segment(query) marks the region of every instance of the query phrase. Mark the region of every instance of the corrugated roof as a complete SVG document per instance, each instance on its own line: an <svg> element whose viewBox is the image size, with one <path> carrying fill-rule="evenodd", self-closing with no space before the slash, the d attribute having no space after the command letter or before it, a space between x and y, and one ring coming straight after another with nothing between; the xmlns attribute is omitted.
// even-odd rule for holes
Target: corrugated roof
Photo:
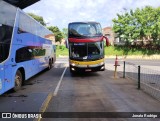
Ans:
<svg viewBox="0 0 160 121"><path fill-rule="evenodd" d="M13 5L22 9L23 9L41 0L2 0L5 1Z"/></svg>

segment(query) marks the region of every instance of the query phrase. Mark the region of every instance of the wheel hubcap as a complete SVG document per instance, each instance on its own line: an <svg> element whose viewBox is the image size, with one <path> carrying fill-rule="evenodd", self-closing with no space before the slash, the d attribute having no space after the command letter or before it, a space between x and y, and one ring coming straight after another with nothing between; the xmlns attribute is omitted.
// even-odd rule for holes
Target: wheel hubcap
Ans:
<svg viewBox="0 0 160 121"><path fill-rule="evenodd" d="M15 83L17 87L20 87L21 86L20 77L21 76L16 75Z"/></svg>

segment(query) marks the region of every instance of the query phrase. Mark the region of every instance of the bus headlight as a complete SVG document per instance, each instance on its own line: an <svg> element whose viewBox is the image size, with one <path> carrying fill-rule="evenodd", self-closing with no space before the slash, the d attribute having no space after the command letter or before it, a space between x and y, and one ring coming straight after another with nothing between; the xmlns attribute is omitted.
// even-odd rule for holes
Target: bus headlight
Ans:
<svg viewBox="0 0 160 121"><path fill-rule="evenodd" d="M105 62L101 62L100 65L103 65L104 63Z"/></svg>
<svg viewBox="0 0 160 121"><path fill-rule="evenodd" d="M105 68L103 65L101 68L101 70Z"/></svg>
<svg viewBox="0 0 160 121"><path fill-rule="evenodd" d="M73 68L70 69L73 71L75 71L75 69Z"/></svg>
<svg viewBox="0 0 160 121"><path fill-rule="evenodd" d="M73 66L77 65L75 63L71 63L72 67Z"/></svg>

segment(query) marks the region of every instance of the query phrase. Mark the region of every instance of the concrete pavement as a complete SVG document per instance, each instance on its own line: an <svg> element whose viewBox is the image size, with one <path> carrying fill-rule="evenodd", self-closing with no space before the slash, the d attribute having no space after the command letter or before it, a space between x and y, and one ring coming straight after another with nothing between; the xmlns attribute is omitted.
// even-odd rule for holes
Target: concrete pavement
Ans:
<svg viewBox="0 0 160 121"><path fill-rule="evenodd" d="M159 101L158 101L142 91L138 90L137 89L137 85L131 80L120 78L123 76L121 75L120 74L118 79L114 79L113 76L113 71L109 70L107 70L103 72L89 73L85 74L81 74L73 76L70 74L69 69L67 69L57 94L58 95L53 97L46 111L47 112L159 112L160 106L160 105ZM68 119L62 118L56 118L52 119L46 118L47 119L42 119L42 121L102 121L119 120L124 121L122 120L128 121L137 120L136 118L128 119L127 118L123 119L103 119L99 118L95 119L89 119L85 118L81 119L75 118L71 119L67 118ZM149 121L154 119L148 119L142 118L144 119L138 119L144 121Z"/></svg>

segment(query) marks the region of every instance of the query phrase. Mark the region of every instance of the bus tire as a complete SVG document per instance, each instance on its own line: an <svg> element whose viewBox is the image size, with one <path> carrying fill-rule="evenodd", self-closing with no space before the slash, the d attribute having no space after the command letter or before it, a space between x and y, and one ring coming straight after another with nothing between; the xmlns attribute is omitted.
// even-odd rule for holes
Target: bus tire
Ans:
<svg viewBox="0 0 160 121"><path fill-rule="evenodd" d="M50 70L52 67L52 61L50 59L48 66L48 70Z"/></svg>
<svg viewBox="0 0 160 121"><path fill-rule="evenodd" d="M15 91L17 91L21 89L22 83L22 75L20 71L18 69L15 76L15 85L13 89Z"/></svg>

